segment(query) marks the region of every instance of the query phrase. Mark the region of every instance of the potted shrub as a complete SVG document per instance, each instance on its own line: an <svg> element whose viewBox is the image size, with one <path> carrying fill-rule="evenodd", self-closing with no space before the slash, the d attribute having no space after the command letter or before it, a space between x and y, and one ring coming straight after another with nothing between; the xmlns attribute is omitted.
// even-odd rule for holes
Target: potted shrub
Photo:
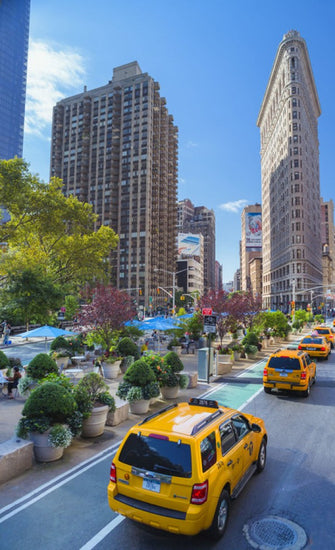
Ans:
<svg viewBox="0 0 335 550"><path fill-rule="evenodd" d="M64 384L48 381L39 385L33 390L25 403L22 412L22 417L18 424L17 431L17 435L22 438L29 438L33 441L35 457L37 461L46 462L57 460L62 457L65 448L70 445L74 434L69 426L72 418L76 411L77 407L74 397L69 387Z"/></svg>
<svg viewBox="0 0 335 550"><path fill-rule="evenodd" d="M176 353L179 355L181 354L182 347L177 337L175 335L172 340L169 343L167 347L167 349Z"/></svg>
<svg viewBox="0 0 335 550"><path fill-rule="evenodd" d="M117 353L122 357L121 365L120 367L122 372L125 373L128 368L134 360L138 360L140 357L140 353L137 345L132 339L128 337L123 337L119 342L116 349Z"/></svg>
<svg viewBox="0 0 335 550"><path fill-rule="evenodd" d="M258 350L257 346L250 344L245 344L244 347L244 351L245 353L247 358L252 358L256 356Z"/></svg>
<svg viewBox="0 0 335 550"><path fill-rule="evenodd" d="M115 401L112 395L109 393L107 385L99 374L92 372L85 375L74 388L74 396L80 413L82 414L83 420L81 435L84 437L97 437L103 433L108 413L109 412L115 411Z"/></svg>
<svg viewBox="0 0 335 550"><path fill-rule="evenodd" d="M184 366L177 353L170 351L164 356L163 363L162 371L159 377L159 382L161 389L162 394L164 398L169 399L176 398L179 391L179 387L183 389L187 387L188 383L188 376L179 373L183 370Z"/></svg>
<svg viewBox="0 0 335 550"><path fill-rule="evenodd" d="M231 349L233 352L234 356L234 360L239 360L241 355L242 347L240 344L234 344L231 348Z"/></svg>
<svg viewBox="0 0 335 550"><path fill-rule="evenodd" d="M27 376L34 380L38 380L44 378L47 374L52 373L58 374L58 368L55 360L46 353L40 353L35 356L30 362L27 367L26 372Z"/></svg>
<svg viewBox="0 0 335 550"><path fill-rule="evenodd" d="M59 351L55 351L51 353L51 355L52 359L56 362L57 366L59 369L63 369L67 367L71 355L69 351L62 349L57 350Z"/></svg>
<svg viewBox="0 0 335 550"><path fill-rule="evenodd" d="M141 414L147 412L149 408L150 399L158 396L160 392L159 385L151 368L143 359L140 359L131 364L125 373L123 381L118 385L117 396L122 399L127 400L130 404L130 411L136 414Z"/></svg>
<svg viewBox="0 0 335 550"><path fill-rule="evenodd" d="M118 357L113 355L109 355L109 356L104 358L102 364L104 374L104 378L111 379L116 379L120 371L121 359L121 357Z"/></svg>

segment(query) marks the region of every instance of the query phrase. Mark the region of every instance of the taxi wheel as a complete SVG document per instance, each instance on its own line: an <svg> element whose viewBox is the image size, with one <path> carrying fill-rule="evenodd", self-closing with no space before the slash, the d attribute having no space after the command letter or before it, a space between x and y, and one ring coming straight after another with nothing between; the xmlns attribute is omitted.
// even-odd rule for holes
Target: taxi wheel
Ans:
<svg viewBox="0 0 335 550"><path fill-rule="evenodd" d="M268 394L272 393L271 392L271 388L265 387L264 388L264 392Z"/></svg>
<svg viewBox="0 0 335 550"><path fill-rule="evenodd" d="M302 391L302 396L305 397L309 397L311 389L310 384L309 382L307 389L303 392Z"/></svg>
<svg viewBox="0 0 335 550"><path fill-rule="evenodd" d="M263 437L260 447L257 462L257 473L259 473L263 471L265 467L266 461L266 457L267 445L265 437L264 439Z"/></svg>
<svg viewBox="0 0 335 550"><path fill-rule="evenodd" d="M228 520L229 514L230 500L229 493L225 490L223 490L220 496L214 516L212 524L208 531L209 536L213 539L217 540L222 537L225 531Z"/></svg>

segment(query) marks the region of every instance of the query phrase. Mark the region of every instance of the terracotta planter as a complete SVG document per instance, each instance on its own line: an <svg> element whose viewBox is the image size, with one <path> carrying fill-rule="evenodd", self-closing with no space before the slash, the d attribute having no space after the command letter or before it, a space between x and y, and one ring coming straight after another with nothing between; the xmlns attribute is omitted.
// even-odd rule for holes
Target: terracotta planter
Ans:
<svg viewBox="0 0 335 550"><path fill-rule="evenodd" d="M50 430L43 433L35 432L30 432L30 438L34 445L34 451L35 459L39 462L50 462L58 460L63 456L64 451L64 447L52 447L48 441L48 437Z"/></svg>
<svg viewBox="0 0 335 550"><path fill-rule="evenodd" d="M83 421L82 431L81 433L82 437L96 437L102 435L104 431L104 426L105 426L109 409L108 405L103 405L101 406L94 407L91 414L88 418Z"/></svg>
<svg viewBox="0 0 335 550"><path fill-rule="evenodd" d="M120 367L121 361L117 361L113 363L104 363L103 366L104 378L111 379L116 379L120 371Z"/></svg>
<svg viewBox="0 0 335 550"><path fill-rule="evenodd" d="M130 407L130 412L134 414L144 414L148 412L150 403L150 400L139 399L141 400L134 401L129 403Z"/></svg>
<svg viewBox="0 0 335 550"><path fill-rule="evenodd" d="M179 386L173 386L171 387L167 386L163 386L161 389L161 391L163 398L168 399L174 399L178 396L179 392Z"/></svg>

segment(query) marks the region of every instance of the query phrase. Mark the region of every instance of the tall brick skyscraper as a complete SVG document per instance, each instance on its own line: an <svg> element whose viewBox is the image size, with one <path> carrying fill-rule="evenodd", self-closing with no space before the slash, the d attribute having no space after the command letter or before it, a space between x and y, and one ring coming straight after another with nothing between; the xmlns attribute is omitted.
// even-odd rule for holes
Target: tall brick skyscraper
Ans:
<svg viewBox="0 0 335 550"><path fill-rule="evenodd" d="M158 286L171 287L172 276L167 271L175 271L177 222L177 174L178 130L168 112L165 99L160 96L158 83L146 73L142 73L137 61L113 69L113 79L106 85L77 95L60 101L54 108L53 118L51 160L51 176L62 177L65 195L74 194L81 200L93 204L94 210L99 216L99 224L110 225L119 236L119 246L112 256L112 281L119 289L126 289L140 305L148 307Z"/></svg>
<svg viewBox="0 0 335 550"><path fill-rule="evenodd" d="M278 49L257 122L260 129L261 149L263 256L263 305L270 308L288 310L292 301L296 301L296 307L306 307L310 300L310 289L322 284L322 255L320 221L319 147L318 138L318 118L321 113L320 106L306 43L297 31L290 31L284 37Z"/></svg>

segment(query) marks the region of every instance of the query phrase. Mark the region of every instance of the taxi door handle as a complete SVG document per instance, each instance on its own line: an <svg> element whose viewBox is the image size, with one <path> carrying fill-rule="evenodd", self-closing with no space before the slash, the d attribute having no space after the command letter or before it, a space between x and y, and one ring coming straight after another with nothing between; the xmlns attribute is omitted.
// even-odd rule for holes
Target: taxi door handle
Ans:
<svg viewBox="0 0 335 550"><path fill-rule="evenodd" d="M233 462L231 459L227 464L227 466L230 466Z"/></svg>
<svg viewBox="0 0 335 550"><path fill-rule="evenodd" d="M247 449L249 446L250 445L246 444L244 445L244 449Z"/></svg>

